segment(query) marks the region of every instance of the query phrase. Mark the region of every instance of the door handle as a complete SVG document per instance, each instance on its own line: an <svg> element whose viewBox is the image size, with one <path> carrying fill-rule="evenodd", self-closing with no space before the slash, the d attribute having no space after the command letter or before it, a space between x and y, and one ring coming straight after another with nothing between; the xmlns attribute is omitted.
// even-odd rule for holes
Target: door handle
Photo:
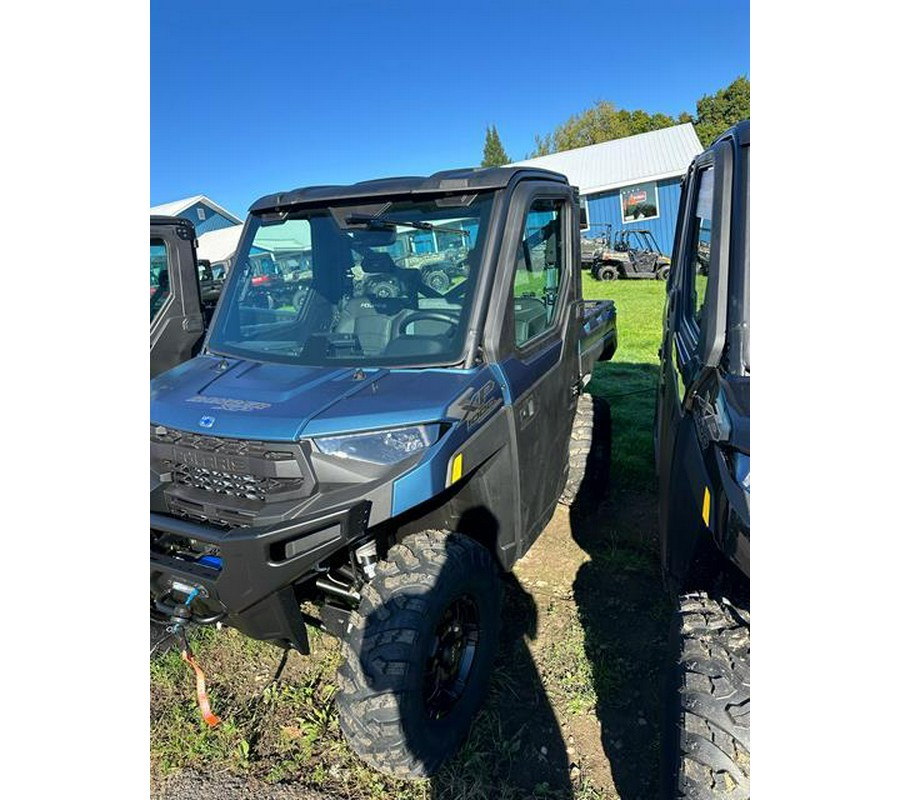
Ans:
<svg viewBox="0 0 900 800"><path fill-rule="evenodd" d="M536 413L536 406L533 394L523 401L523 403L519 410L519 414L521 422L526 422L534 417Z"/></svg>

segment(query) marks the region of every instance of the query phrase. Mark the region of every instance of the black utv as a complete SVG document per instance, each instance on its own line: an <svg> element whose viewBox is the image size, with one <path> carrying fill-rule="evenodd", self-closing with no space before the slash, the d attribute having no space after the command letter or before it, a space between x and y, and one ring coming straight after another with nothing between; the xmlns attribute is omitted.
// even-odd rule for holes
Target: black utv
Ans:
<svg viewBox="0 0 900 800"><path fill-rule="evenodd" d="M150 346L151 378L174 367L196 355L200 348L203 337L222 290L223 278L215 276L214 269L208 260L196 260L197 240L193 223L185 218L154 215L150 217Z"/></svg>
<svg viewBox="0 0 900 800"><path fill-rule="evenodd" d="M196 235L192 221L183 218L160 216L150 216L150 344L151 378L191 358L199 348L205 328L204 312L196 252Z"/></svg>
<svg viewBox="0 0 900 800"><path fill-rule="evenodd" d="M679 600L672 629L673 667L667 691L667 723L664 729L663 798L748 798L750 761L750 589L750 505L749 120L730 129L694 160L683 182L671 276L668 283L654 435L659 483L660 537L664 578Z"/></svg>

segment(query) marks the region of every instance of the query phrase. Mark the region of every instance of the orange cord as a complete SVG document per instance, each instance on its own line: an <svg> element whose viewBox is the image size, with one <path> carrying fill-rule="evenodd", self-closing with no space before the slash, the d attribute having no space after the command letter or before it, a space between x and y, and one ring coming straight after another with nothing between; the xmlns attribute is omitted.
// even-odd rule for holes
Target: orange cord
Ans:
<svg viewBox="0 0 900 800"><path fill-rule="evenodd" d="M197 700L203 719L210 727L214 727L221 721L216 715L212 713L210 704L206 689L206 685L204 673L187 650L182 650L182 659L190 665L194 670L196 674Z"/></svg>

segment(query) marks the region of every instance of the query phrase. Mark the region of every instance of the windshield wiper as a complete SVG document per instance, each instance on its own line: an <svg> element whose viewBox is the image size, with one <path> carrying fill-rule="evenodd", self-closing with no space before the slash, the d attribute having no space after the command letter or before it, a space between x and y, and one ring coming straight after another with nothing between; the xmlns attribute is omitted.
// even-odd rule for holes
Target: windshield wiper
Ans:
<svg viewBox="0 0 900 800"><path fill-rule="evenodd" d="M380 227L392 229L399 227L408 227L420 230L431 231L440 231L470 236L470 232L466 230L446 227L426 222L394 220L386 217L359 213L348 215L345 220L346 224L354 225L358 224L370 227Z"/></svg>

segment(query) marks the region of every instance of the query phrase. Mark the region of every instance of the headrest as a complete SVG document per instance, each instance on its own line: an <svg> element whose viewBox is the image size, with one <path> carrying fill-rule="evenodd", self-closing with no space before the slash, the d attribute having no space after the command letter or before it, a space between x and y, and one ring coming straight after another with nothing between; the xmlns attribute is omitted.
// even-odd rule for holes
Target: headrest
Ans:
<svg viewBox="0 0 900 800"><path fill-rule="evenodd" d="M361 269L366 273L391 273L397 271L397 266L389 254L383 252L371 251L364 256L361 262Z"/></svg>

